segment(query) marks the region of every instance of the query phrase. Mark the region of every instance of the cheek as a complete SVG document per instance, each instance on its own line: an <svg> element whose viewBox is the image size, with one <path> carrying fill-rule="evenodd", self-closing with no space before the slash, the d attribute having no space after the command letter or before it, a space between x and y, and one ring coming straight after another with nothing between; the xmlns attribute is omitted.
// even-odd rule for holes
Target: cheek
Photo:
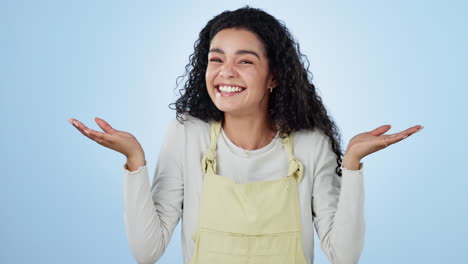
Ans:
<svg viewBox="0 0 468 264"><path fill-rule="evenodd" d="M208 67L205 74L205 79L207 83L207 87L209 83L210 85L211 83L216 74L215 70L211 69L213 68Z"/></svg>
<svg viewBox="0 0 468 264"><path fill-rule="evenodd" d="M261 72L255 71L248 71L250 72L245 72L244 76L245 80L253 86L257 87L259 88L264 86L264 81L265 79Z"/></svg>
<svg viewBox="0 0 468 264"><path fill-rule="evenodd" d="M205 74L205 82L206 88L210 97L214 97L214 92L212 88L213 83L215 75L214 76L213 71L210 71L208 68Z"/></svg>

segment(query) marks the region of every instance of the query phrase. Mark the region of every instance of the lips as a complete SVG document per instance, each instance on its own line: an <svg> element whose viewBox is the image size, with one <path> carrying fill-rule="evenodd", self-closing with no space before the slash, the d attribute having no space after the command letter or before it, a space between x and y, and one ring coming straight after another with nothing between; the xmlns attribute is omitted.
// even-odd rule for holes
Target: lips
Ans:
<svg viewBox="0 0 468 264"><path fill-rule="evenodd" d="M241 88L240 91L235 91L229 90L231 91L226 91L223 89L225 91L221 91L219 88L219 86L218 85L215 89L216 93L216 97L221 96L225 97L234 96L241 93L245 91L245 88ZM239 87L238 85L237 87Z"/></svg>
<svg viewBox="0 0 468 264"><path fill-rule="evenodd" d="M220 87L218 86L226 86L237 87L241 88L246 89L246 87L240 85L232 84L222 83L218 83L220 84L217 84L213 87L218 88Z"/></svg>

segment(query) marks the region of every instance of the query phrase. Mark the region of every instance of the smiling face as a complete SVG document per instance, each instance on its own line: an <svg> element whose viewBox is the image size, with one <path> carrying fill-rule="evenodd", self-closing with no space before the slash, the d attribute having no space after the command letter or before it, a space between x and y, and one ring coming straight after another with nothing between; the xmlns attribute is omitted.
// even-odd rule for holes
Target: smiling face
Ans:
<svg viewBox="0 0 468 264"><path fill-rule="evenodd" d="M263 45L259 38L253 32L242 29L227 28L218 32L211 41L208 56L208 64L205 76L208 92L212 100L218 109L226 113L239 115L249 115L267 112L270 87L276 87L276 82L268 71L268 59Z"/></svg>

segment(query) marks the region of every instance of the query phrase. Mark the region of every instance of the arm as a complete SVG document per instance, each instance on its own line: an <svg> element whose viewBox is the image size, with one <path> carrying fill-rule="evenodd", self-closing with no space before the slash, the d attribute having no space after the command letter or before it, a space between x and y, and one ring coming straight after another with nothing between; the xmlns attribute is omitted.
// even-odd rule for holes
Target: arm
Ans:
<svg viewBox="0 0 468 264"><path fill-rule="evenodd" d="M314 181L312 199L312 209L315 228L319 237L322 250L331 262L335 264L347 263L357 263L363 250L365 232L364 203L363 162L359 163L360 166L358 170L352 170L342 166L342 176L340 177L336 174L335 169L337 165L336 156L332 149L327 136L323 135L317 151L317 163L314 174Z"/></svg>
<svg viewBox="0 0 468 264"><path fill-rule="evenodd" d="M365 225L364 212L364 200L363 165L360 161L363 157L392 145L421 130L423 126L417 125L400 132L392 134L384 134L392 127L388 125L383 125L371 131L361 133L353 137L348 144L341 168L343 173L341 178L335 173L336 159L335 155L332 151L328 138L322 133L324 139L318 148L319 153L317 161L318 165L314 174L313 198L312 199L315 227L321 241L321 248L333 263L358 263L364 244Z"/></svg>
<svg viewBox="0 0 468 264"><path fill-rule="evenodd" d="M174 120L171 124L167 132L160 151L153 179L152 185L150 187L147 165L139 166L136 171L130 171L124 164L124 195L125 211L124 218L127 236L132 252L138 263L154 263L162 256L170 241L173 231L179 220L182 213L183 193L182 159L184 139L183 125Z"/></svg>

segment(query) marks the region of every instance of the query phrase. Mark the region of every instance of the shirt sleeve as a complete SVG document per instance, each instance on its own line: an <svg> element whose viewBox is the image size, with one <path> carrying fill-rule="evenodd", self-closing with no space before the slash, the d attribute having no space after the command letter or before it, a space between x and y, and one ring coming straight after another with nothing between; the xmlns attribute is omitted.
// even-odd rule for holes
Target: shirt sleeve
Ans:
<svg viewBox="0 0 468 264"><path fill-rule="evenodd" d="M174 120L169 127L160 150L151 187L148 176L148 170L146 165L140 167L135 171L130 172L124 164L124 205L125 209L124 218L127 237L133 255L138 263L155 263L163 254L169 243L175 227L179 221L182 213L184 189L183 183L182 166L182 156L184 152L181 147L184 145L184 129L183 125Z"/></svg>
<svg viewBox="0 0 468 264"><path fill-rule="evenodd" d="M365 232L364 203L363 163L361 162L358 170L351 170L341 166L342 172L341 178L335 171L337 164L337 155L332 151L331 144L328 137L324 136L318 147L317 166L314 173L314 179L312 199L312 208L314 225L320 240L320 245L323 251L330 261L335 264L348 263L358 263L360 257L363 249Z"/></svg>

